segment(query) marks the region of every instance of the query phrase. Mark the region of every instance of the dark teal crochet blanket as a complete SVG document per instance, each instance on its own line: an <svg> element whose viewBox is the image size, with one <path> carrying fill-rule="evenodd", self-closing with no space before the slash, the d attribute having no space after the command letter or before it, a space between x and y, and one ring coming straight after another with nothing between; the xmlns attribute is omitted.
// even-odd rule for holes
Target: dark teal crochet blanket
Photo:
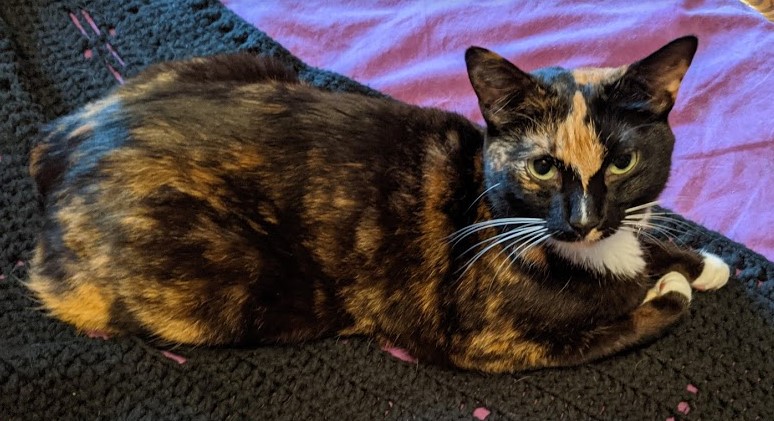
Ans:
<svg viewBox="0 0 774 421"><path fill-rule="evenodd" d="M0 8L0 267L0 417L6 419L329 419L595 419L774 419L774 264L746 248L697 225L679 241L718 254L736 269L728 287L715 293L697 294L689 317L664 338L647 347L586 366L509 375L484 375L398 361L365 339L325 340L296 346L243 349L178 348L164 351L135 338L88 338L38 312L22 286L39 222L39 202L27 171L28 154L38 126L106 93L111 88L153 62L241 50L278 57L297 69L305 81L329 89L381 94L339 75L309 67L263 33L239 19L215 0L42 1L38 0L5 0Z"/></svg>

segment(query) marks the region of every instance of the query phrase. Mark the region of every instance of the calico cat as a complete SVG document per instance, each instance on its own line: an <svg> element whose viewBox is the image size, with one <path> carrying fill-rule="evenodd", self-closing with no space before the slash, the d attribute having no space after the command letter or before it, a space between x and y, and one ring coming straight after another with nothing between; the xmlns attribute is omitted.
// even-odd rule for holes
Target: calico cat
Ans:
<svg viewBox="0 0 774 421"><path fill-rule="evenodd" d="M469 76L486 122L485 130L456 114L356 94L327 92L300 82L296 74L274 61L241 53L155 65L106 97L52 123L31 155L30 169L42 196L45 221L35 251L28 286L45 311L83 331L141 335L165 342L200 345L249 345L296 342L337 335L368 335L402 348L421 360L491 373L578 364L606 356L657 337L687 313L692 287L711 290L726 284L730 270L719 258L659 241L646 229L661 219L650 210L667 181L674 136L666 120L697 46L695 36L677 39L639 62L624 67L567 70L556 66L526 73L496 54L473 46L465 54Z"/></svg>

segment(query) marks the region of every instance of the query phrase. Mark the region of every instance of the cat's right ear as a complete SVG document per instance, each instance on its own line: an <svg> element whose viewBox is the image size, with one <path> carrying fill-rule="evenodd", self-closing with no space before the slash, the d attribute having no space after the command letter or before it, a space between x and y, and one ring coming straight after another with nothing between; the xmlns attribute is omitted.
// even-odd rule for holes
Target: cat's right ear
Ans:
<svg viewBox="0 0 774 421"><path fill-rule="evenodd" d="M508 120L508 111L520 108L528 93L536 87L537 83L532 76L521 70L501 56L486 49L474 46L466 49L465 58L469 79L478 98L481 111L488 125L496 126Z"/></svg>
<svg viewBox="0 0 774 421"><path fill-rule="evenodd" d="M698 39L694 36L685 36L672 41L647 57L632 64L628 69L622 79L625 83L621 86L628 86L627 97L630 101L644 95L646 99L644 102L649 110L665 116L672 108L675 102L680 85L692 61L698 47Z"/></svg>

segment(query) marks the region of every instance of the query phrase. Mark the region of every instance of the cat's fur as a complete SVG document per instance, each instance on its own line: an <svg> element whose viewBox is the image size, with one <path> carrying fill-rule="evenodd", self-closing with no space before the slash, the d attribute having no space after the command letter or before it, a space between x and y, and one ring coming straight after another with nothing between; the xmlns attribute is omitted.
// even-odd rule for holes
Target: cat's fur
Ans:
<svg viewBox="0 0 774 421"><path fill-rule="evenodd" d="M296 75L271 60L240 54L161 64L141 74L105 98L55 122L32 153L30 167L44 200L45 220L33 261L29 286L46 311L82 330L145 335L174 343L222 345L295 342L333 335L369 335L404 348L421 360L492 372L582 363L654 338L685 314L690 300L689 279L706 289L723 286L729 270L719 259L649 241L638 228L650 208L630 209L654 201L667 180L674 138L666 119L696 49L696 38L685 36L633 65L614 69L544 69L529 75L495 54L473 46L466 54L469 75L488 126L485 132L459 115L356 94L327 92L298 82ZM612 175L609 165L631 150L640 153L637 165L626 175ZM525 166L542 155L556 177L541 182ZM471 225L512 217L537 218L500 226ZM524 234L496 244L492 237L503 232Z"/></svg>

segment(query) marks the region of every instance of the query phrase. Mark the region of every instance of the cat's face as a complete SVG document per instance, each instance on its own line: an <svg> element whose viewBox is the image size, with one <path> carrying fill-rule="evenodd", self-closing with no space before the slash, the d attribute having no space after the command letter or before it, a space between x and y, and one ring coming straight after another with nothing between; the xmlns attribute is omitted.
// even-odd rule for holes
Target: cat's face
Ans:
<svg viewBox="0 0 774 421"><path fill-rule="evenodd" d="M619 229L627 209L653 201L663 189L668 178L674 137L666 118L674 103L678 88L696 50L696 37L685 37L674 41L648 57L631 65L617 68L567 70L560 68L546 68L527 74L499 56L486 50L472 47L466 53L469 76L487 123L487 137L484 152L487 194L495 218L521 217L542 218L551 236L558 241L595 241L613 234Z"/></svg>

